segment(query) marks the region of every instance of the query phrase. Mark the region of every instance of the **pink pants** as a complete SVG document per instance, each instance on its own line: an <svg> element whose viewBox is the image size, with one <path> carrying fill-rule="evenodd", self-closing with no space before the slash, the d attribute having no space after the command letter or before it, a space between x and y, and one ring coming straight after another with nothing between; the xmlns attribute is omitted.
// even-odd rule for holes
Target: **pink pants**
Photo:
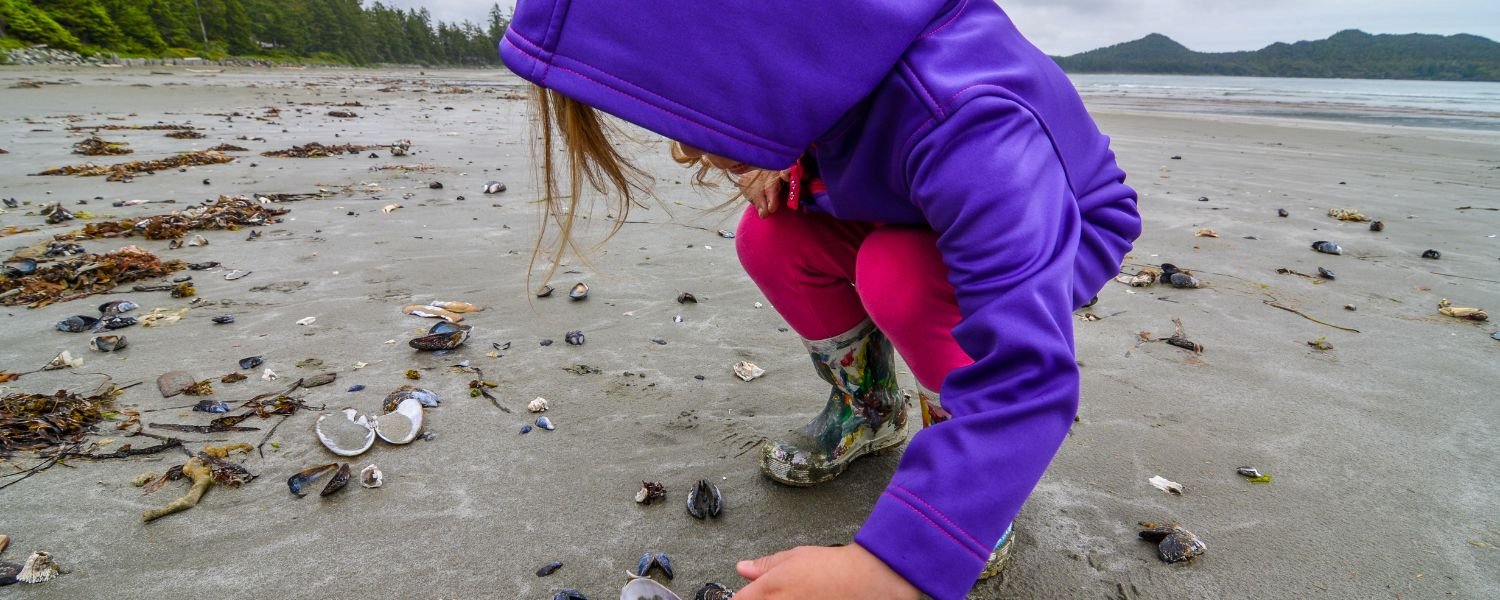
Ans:
<svg viewBox="0 0 1500 600"><path fill-rule="evenodd" d="M883 331L912 370L920 386L938 392L949 372L973 362L954 340L952 333L961 316L937 246L937 233L924 228L873 225L784 209L761 219L752 206L742 216L736 236L737 251L745 270L780 314L800 336L816 341L845 333L869 318Z"/></svg>

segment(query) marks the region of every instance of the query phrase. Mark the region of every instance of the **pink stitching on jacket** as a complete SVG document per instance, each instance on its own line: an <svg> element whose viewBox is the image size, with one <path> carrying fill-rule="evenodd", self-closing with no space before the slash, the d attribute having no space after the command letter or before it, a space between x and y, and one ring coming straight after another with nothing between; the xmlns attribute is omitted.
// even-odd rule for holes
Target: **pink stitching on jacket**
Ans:
<svg viewBox="0 0 1500 600"><path fill-rule="evenodd" d="M945 529L935 522L923 512L909 502L897 495L886 493L885 495L898 501L928 522L937 530L942 533L961 548L977 558L981 560L987 560L988 556L982 556L973 550L961 541L956 538Z"/></svg>
<svg viewBox="0 0 1500 600"><path fill-rule="evenodd" d="M920 36L918 39L922 40L943 30L953 23L964 11L968 3L968 0L963 0L957 11L944 23L935 29Z"/></svg>
<svg viewBox="0 0 1500 600"><path fill-rule="evenodd" d="M984 546L968 532L948 519L941 511L932 506L919 496L896 483L892 482L891 486L907 494L927 508L946 523L966 536L974 546Z"/></svg>
<svg viewBox="0 0 1500 600"><path fill-rule="evenodd" d="M900 65L907 75L921 91L926 100L931 104L938 113L939 116L946 116L946 112L943 107L939 105L924 82L917 76L916 72L912 69L907 61L903 60Z"/></svg>
<svg viewBox="0 0 1500 600"><path fill-rule="evenodd" d="M502 41L509 44L518 51L531 58L546 65L548 69L555 68L587 80L624 97L659 111L681 122L712 133L729 135L729 133L692 120L687 115L681 115L666 108L637 97L626 91L579 72L545 59L512 42L508 34ZM756 146L764 150L775 152L795 152L795 149L764 138L724 122L722 125L749 139L741 139L734 135L739 141ZM620 79L596 67L569 57L569 58L614 79ZM511 30L512 34L535 47L534 42ZM680 107L681 105L668 99L662 99ZM552 52L555 57L563 55Z"/></svg>

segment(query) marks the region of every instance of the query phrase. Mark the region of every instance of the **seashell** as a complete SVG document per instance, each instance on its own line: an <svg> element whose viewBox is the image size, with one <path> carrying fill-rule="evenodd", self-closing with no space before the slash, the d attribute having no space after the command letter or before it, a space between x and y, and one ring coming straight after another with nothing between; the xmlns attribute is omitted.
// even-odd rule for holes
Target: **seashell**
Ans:
<svg viewBox="0 0 1500 600"><path fill-rule="evenodd" d="M212 318L213 323L222 325L225 324L231 324L235 322L235 317L232 315L223 315Z"/></svg>
<svg viewBox="0 0 1500 600"><path fill-rule="evenodd" d="M93 337L90 341L90 347L96 351L108 353L123 349L127 347L127 342L125 336L105 335Z"/></svg>
<svg viewBox="0 0 1500 600"><path fill-rule="evenodd" d="M138 309L139 305L127 300L116 300L101 304L98 310L101 314L107 316L113 316L118 315Z"/></svg>
<svg viewBox="0 0 1500 600"><path fill-rule="evenodd" d="M678 596L667 588L654 580L646 578L634 578L622 588L620 599L625 600L681 600Z"/></svg>
<svg viewBox="0 0 1500 600"><path fill-rule="evenodd" d="M315 430L320 441L332 452L341 456L356 456L368 450L374 443L376 433L368 418L361 415L353 408L346 408L338 413L326 413L320 416L315 425Z"/></svg>
<svg viewBox="0 0 1500 600"><path fill-rule="evenodd" d="M677 300L678 304L694 303L698 303L697 298L691 293L687 292L683 292L678 295Z"/></svg>
<svg viewBox="0 0 1500 600"><path fill-rule="evenodd" d="M82 315L77 315L59 322L55 326L57 330L72 333L77 333L92 330L99 324L99 319Z"/></svg>
<svg viewBox="0 0 1500 600"><path fill-rule="evenodd" d="M221 382L226 383L238 383L236 382L247 380L249 376L239 373L230 373L221 378Z"/></svg>
<svg viewBox="0 0 1500 600"><path fill-rule="evenodd" d="M1145 540L1158 543L1158 554L1163 561L1170 563L1182 562L1190 560L1206 552L1206 545L1198 537L1188 530L1175 526L1156 526L1150 523L1141 523L1148 528L1138 533L1139 537Z"/></svg>
<svg viewBox="0 0 1500 600"><path fill-rule="evenodd" d="M115 316L104 319L99 322L99 327L108 330L115 330L130 327L138 324L138 320L131 317Z"/></svg>
<svg viewBox="0 0 1500 600"><path fill-rule="evenodd" d="M548 401L541 397L537 397L529 403L527 407L529 412L536 413L545 412L548 408Z"/></svg>
<svg viewBox="0 0 1500 600"><path fill-rule="evenodd" d="M38 264L36 260L32 259L23 259L4 263L3 268L3 272L6 277L17 278L27 276L36 272Z"/></svg>
<svg viewBox="0 0 1500 600"><path fill-rule="evenodd" d="M205 237L200 234L195 236L185 244L188 247L197 247L209 245L209 241Z"/></svg>
<svg viewBox="0 0 1500 600"><path fill-rule="evenodd" d="M463 313L478 312L483 310L483 308L468 302L462 301L436 301L428 304L431 306L456 313Z"/></svg>
<svg viewBox="0 0 1500 600"><path fill-rule="evenodd" d="M253 272L237 270L233 270L225 275L224 279L232 281L240 279L247 276Z"/></svg>
<svg viewBox="0 0 1500 600"><path fill-rule="evenodd" d="M295 323L301 326L309 326L316 322L316 317L310 316L299 320Z"/></svg>
<svg viewBox="0 0 1500 600"><path fill-rule="evenodd" d="M1441 258L1441 253L1434 249L1428 249L1420 256L1425 259L1438 260Z"/></svg>
<svg viewBox="0 0 1500 600"><path fill-rule="evenodd" d="M1160 274L1156 271L1152 269L1143 269L1135 275L1120 274L1115 277L1115 281L1125 284L1132 287L1148 287L1156 283Z"/></svg>
<svg viewBox="0 0 1500 600"><path fill-rule="evenodd" d="M426 389L418 388L408 385L403 385L385 398L382 409L386 412L394 412L405 399L415 399L424 407L432 408L440 405L440 398L436 393Z"/></svg>
<svg viewBox="0 0 1500 600"><path fill-rule="evenodd" d="M687 496L687 509L690 515L698 519L702 520L708 517L718 517L723 510L723 498L718 488L706 480L700 479Z"/></svg>
<svg viewBox="0 0 1500 600"><path fill-rule="evenodd" d="M261 378L266 381L273 381L278 379L279 377L276 373L269 368L264 368Z"/></svg>
<svg viewBox="0 0 1500 600"><path fill-rule="evenodd" d="M1374 232L1382 232L1385 226L1383 222L1378 220L1372 222L1370 226L1370 230Z"/></svg>
<svg viewBox="0 0 1500 600"><path fill-rule="evenodd" d="M376 465L372 464L364 468L360 474L360 482L363 487L368 488L378 488L383 486L383 474Z"/></svg>
<svg viewBox="0 0 1500 600"><path fill-rule="evenodd" d="M304 488L326 474L338 470L338 465L333 463L309 468L294 475L287 480L287 483L291 493L299 497L305 496Z"/></svg>
<svg viewBox="0 0 1500 600"><path fill-rule="evenodd" d="M1321 277L1328 280L1335 280L1336 278L1335 274L1331 271L1323 267L1319 267L1318 272Z"/></svg>
<svg viewBox="0 0 1500 600"><path fill-rule="evenodd" d="M423 410L421 402L413 398L407 398L399 403L395 411L386 413L375 420L375 432L381 439L391 444L402 445L409 443L415 439L420 431L423 423Z"/></svg>
<svg viewBox="0 0 1500 600"><path fill-rule="evenodd" d="M1201 283L1194 277L1184 272L1179 271L1171 274L1169 278L1169 282L1174 288L1185 289L1195 289L1201 287Z"/></svg>
<svg viewBox="0 0 1500 600"><path fill-rule="evenodd" d="M654 337L649 340L656 344L661 345L665 345L668 343L664 338L660 337Z"/></svg>
<svg viewBox="0 0 1500 600"><path fill-rule="evenodd" d="M196 271L208 270L220 266L220 262L208 261L210 262L196 263L191 263L188 265L188 269Z"/></svg>
<svg viewBox="0 0 1500 600"><path fill-rule="evenodd" d="M555 426L549 418L545 416L541 416L535 421L536 425L542 429L550 431L555 430Z"/></svg>
<svg viewBox="0 0 1500 600"><path fill-rule="evenodd" d="M537 290L535 296L538 298L546 298L551 296L554 291L553 287L549 285L544 285Z"/></svg>
<svg viewBox="0 0 1500 600"><path fill-rule="evenodd" d="M750 362L746 361L740 361L732 367L734 374L742 380L748 382L758 378L765 374L765 370Z"/></svg>
<svg viewBox="0 0 1500 600"><path fill-rule="evenodd" d="M1152 485L1163 492L1179 496L1183 494L1183 487L1179 483L1172 481L1160 476L1154 476L1147 481Z"/></svg>
<svg viewBox="0 0 1500 600"><path fill-rule="evenodd" d="M664 485L658 482L643 481L642 486L635 497L635 502L648 505L658 500L664 499L666 495L666 491Z"/></svg>
<svg viewBox="0 0 1500 600"><path fill-rule="evenodd" d="M554 342L550 339L544 339L540 341L540 346L545 347L551 346Z"/></svg>
<svg viewBox="0 0 1500 600"><path fill-rule="evenodd" d="M1327 254L1339 255L1343 254L1343 249L1338 245L1332 242L1324 241L1318 241L1313 243L1311 247L1316 251Z"/></svg>
<svg viewBox="0 0 1500 600"><path fill-rule="evenodd" d="M232 408L224 401L215 399L206 399L199 402L193 407L193 411L213 413L228 413Z"/></svg>
<svg viewBox="0 0 1500 600"><path fill-rule="evenodd" d="M588 600L587 597L576 589L562 589L554 595L553 600Z"/></svg>
<svg viewBox="0 0 1500 600"><path fill-rule="evenodd" d="M694 596L694 600L728 600L732 599L734 595L734 591L714 582L705 583L705 584L696 591Z"/></svg>
<svg viewBox="0 0 1500 600"><path fill-rule="evenodd" d="M157 383L160 392L164 398L169 398L181 394L196 384L197 382L196 378L190 374L183 371L172 371L158 376Z"/></svg>
<svg viewBox="0 0 1500 600"><path fill-rule="evenodd" d="M730 231L721 229L717 231L718 236L725 239L733 239L736 237L735 233Z"/></svg>
<svg viewBox="0 0 1500 600"><path fill-rule="evenodd" d="M30 584L41 583L53 579L59 575L60 569L49 553L41 551L35 551L28 557L21 570L15 577L18 582Z"/></svg>
<svg viewBox="0 0 1500 600"><path fill-rule="evenodd" d="M460 346L468 339L472 326L458 326L457 330L446 333L433 334L417 338L409 341L409 346L417 350L432 351L450 350Z"/></svg>
<svg viewBox="0 0 1500 600"><path fill-rule="evenodd" d="M320 493L320 497L327 497L343 489L347 484L351 477L351 470L348 463L343 463L338 469L334 475Z"/></svg>
<svg viewBox="0 0 1500 600"><path fill-rule="evenodd" d="M1356 210L1352 209L1329 209L1328 216L1342 221L1363 222L1369 221L1370 219Z"/></svg>
<svg viewBox="0 0 1500 600"><path fill-rule="evenodd" d="M1270 475L1264 473L1255 467L1238 467L1236 471L1239 475L1246 477L1253 483L1269 483L1271 479Z"/></svg>
<svg viewBox="0 0 1500 600"><path fill-rule="evenodd" d="M318 387L332 383L338 378L336 372L325 372L302 378L299 382L298 386L303 389Z"/></svg>
<svg viewBox="0 0 1500 600"><path fill-rule="evenodd" d="M446 334L458 331L461 326L445 321L441 321L428 330L429 335L436 334Z"/></svg>
<svg viewBox="0 0 1500 600"><path fill-rule="evenodd" d="M393 203L385 206L380 209L383 214L389 214L404 207L398 203Z"/></svg>
<svg viewBox="0 0 1500 600"><path fill-rule="evenodd" d="M488 194L493 194L502 193L507 190L506 185L497 181L489 181L483 185L483 193Z"/></svg>
<svg viewBox="0 0 1500 600"><path fill-rule="evenodd" d="M663 574L668 579L673 579L674 575L670 559L664 552L644 552L638 563L635 575L638 577L646 577L653 568L659 568Z"/></svg>
<svg viewBox="0 0 1500 600"><path fill-rule="evenodd" d="M1285 218L1289 216L1289 212L1285 209L1278 209L1277 213L1279 217Z"/></svg>
<svg viewBox="0 0 1500 600"><path fill-rule="evenodd" d="M569 293L570 298L575 301L584 300L588 295L589 291L589 287L586 283L580 282L571 289Z"/></svg>
<svg viewBox="0 0 1500 600"><path fill-rule="evenodd" d="M361 384L357 384L348 388L347 392L351 392L350 393L362 391L367 387Z"/></svg>
<svg viewBox="0 0 1500 600"><path fill-rule="evenodd" d="M73 357L69 351L64 350L57 355L41 369L45 371L56 370L67 368L76 368L81 367L84 363L83 359Z"/></svg>
<svg viewBox="0 0 1500 600"><path fill-rule="evenodd" d="M402 308L402 312L409 315L417 316L427 318L439 318L451 323L456 323L461 321L465 318L460 314L440 307L425 305L409 305Z"/></svg>
<svg viewBox="0 0 1500 600"><path fill-rule="evenodd" d="M551 562L541 566L536 572L537 577L545 577L554 573L564 565L560 562Z"/></svg>
<svg viewBox="0 0 1500 600"><path fill-rule="evenodd" d="M580 330L573 331L570 331L565 334L565 342L570 345L579 346L584 345L586 338L584 333Z"/></svg>
<svg viewBox="0 0 1500 600"><path fill-rule="evenodd" d="M519 433L524 435L532 431L533 427L529 424L524 424L522 428L520 429Z"/></svg>
<svg viewBox="0 0 1500 600"><path fill-rule="evenodd" d="M241 359L237 362L240 368L246 370L250 370L258 367L264 363L263 356L258 355Z"/></svg>
<svg viewBox="0 0 1500 600"><path fill-rule="evenodd" d="M0 562L0 587L11 585L17 583L16 577L20 572L23 566L21 564L10 562Z"/></svg>

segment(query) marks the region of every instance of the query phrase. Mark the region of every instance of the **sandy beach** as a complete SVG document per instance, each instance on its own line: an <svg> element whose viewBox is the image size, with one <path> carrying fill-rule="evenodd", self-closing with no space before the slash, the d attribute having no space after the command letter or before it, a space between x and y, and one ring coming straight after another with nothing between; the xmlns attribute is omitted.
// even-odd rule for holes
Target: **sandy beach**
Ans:
<svg viewBox="0 0 1500 600"><path fill-rule="evenodd" d="M657 178L656 197L586 262L572 257L552 281L560 293L537 300L526 285L537 220L524 87L501 71L336 70L2 69L0 83L0 195L26 204L0 215L0 225L38 230L0 237L4 257L90 221L46 225L37 211L47 202L118 219L160 214L222 196L324 192L322 197L274 205L291 211L251 241L246 230L200 232L210 245L175 249L140 237L80 242L92 253L134 244L167 259L223 264L192 275L196 299L129 289L39 308L0 306L0 371L32 372L63 349L83 358L83 367L34 373L0 385L0 394L91 390L106 379L130 387L116 402L151 423L206 424L212 416L183 409L199 398L162 398L154 381L173 369L214 381L215 396L234 405L320 371L338 372L336 383L294 393L309 405L379 414L384 395L409 382L438 392L443 404L426 412L427 439L342 460L325 450L312 431L319 411L302 411L283 422L259 454L232 456L259 478L238 489L213 487L196 508L146 524L139 516L185 492L183 482L146 496L130 480L186 461L181 451L118 460L70 460L0 491L0 533L14 540L0 560L20 562L34 549L50 552L67 573L47 583L0 588L0 598L549 598L562 587L612 599L643 551L666 551L677 569L672 589L686 597L707 580L740 588L734 562L798 545L848 543L899 462L899 452L862 461L834 483L807 490L777 486L758 473L758 443L807 422L827 398L798 341L741 270L730 239L739 210L716 210L724 191L695 189L651 134L634 151ZM1074 324L1084 387L1078 424L1021 515L1015 559L1003 577L977 585L971 598L1500 598L1500 416L1498 327L1439 315L1438 302L1500 310L1500 133L1247 117L1114 100L1090 104L1140 194L1146 228L1124 270L1169 263L1194 271L1203 289L1109 285ZM183 313L179 322L124 329L130 347L108 355L88 349L90 334L57 332L53 324L116 298ZM152 159L226 143L246 147L232 163L158 172L126 182L27 175L66 164ZM463 321L475 328L466 346L440 357L406 346L433 322L400 311L432 300L465 300L486 307ZM284 481L307 466L344 461L383 470L385 486L296 499ZM170 140L159 131L103 131L101 137L132 144L130 157L73 156L74 125L192 124L208 137ZM1209 551L1189 564L1165 564L1137 534L1139 521L1175 522L1201 536ZM393 157L387 148L321 159L266 158L259 153L312 142L382 145L410 139L412 154ZM682 506L698 478L717 483L728 505L720 519L698 522ZM188 448L261 440L278 419L248 419L258 431L205 434L145 431L182 438ZM104 422L94 437L103 452L155 444ZM534 397L546 397L557 430L519 434ZM463 361L482 370L501 406L468 393L476 374L449 368ZM1331 208L1352 208L1386 223L1384 232L1326 216ZM648 507L632 500L643 479L664 482L668 500ZM1169 337L1176 318L1203 353L1140 339ZM599 240L612 218L601 203L585 223L585 238ZM43 462L32 452L0 457L0 476ZM266 360L241 383L217 382L255 354ZM768 371L747 384L729 370L744 359ZM1155 475L1181 483L1185 493L1171 496L1146 482ZM562 293L581 280L592 288L587 301L572 302ZM1273 475L1262 485L1235 474L1244 465ZM1311 251L1319 239L1341 244L1341 257ZM1276 271L1316 274L1320 266L1338 274L1329 282ZM569 330L587 333L583 347L562 343ZM565 566L545 579L534 571L553 560ZM505 182L504 194L481 193L489 180ZM177 200L117 207L115 200Z"/></svg>

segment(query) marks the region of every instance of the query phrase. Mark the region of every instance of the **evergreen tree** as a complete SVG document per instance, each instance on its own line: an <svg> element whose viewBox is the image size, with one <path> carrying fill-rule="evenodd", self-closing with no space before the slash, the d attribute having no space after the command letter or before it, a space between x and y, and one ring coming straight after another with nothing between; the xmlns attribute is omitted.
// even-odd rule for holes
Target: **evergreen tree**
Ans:
<svg viewBox="0 0 1500 600"><path fill-rule="evenodd" d="M136 50L135 44L130 43L98 0L34 0L33 4L38 8L45 10L56 22L66 28L85 44L106 48Z"/></svg>
<svg viewBox="0 0 1500 600"><path fill-rule="evenodd" d="M54 20L45 12L35 7L27 0L0 0L0 37L12 36L24 41L35 44L43 44L66 50L77 51L81 49L81 43L74 35Z"/></svg>
<svg viewBox="0 0 1500 600"><path fill-rule="evenodd" d="M113 21L124 34L147 51L154 53L161 52L167 45L148 12L148 4L133 0L100 0Z"/></svg>
<svg viewBox="0 0 1500 600"><path fill-rule="evenodd" d="M253 40L253 25L249 15L239 0L223 0L225 9L224 19L225 27L224 39L227 43L228 51L232 54L249 54L257 52L259 48Z"/></svg>

